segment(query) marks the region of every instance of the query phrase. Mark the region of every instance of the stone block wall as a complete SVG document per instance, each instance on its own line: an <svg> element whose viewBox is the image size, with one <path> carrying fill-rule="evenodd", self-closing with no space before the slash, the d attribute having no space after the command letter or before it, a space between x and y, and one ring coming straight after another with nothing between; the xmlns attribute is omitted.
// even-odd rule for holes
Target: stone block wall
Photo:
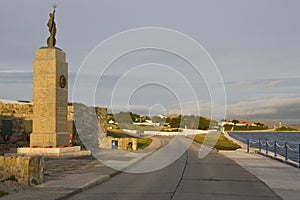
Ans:
<svg viewBox="0 0 300 200"><path fill-rule="evenodd" d="M0 103L0 154L9 152L13 149L20 147L25 147L29 146L29 136L32 131L33 109L33 105L29 104L6 104ZM68 121L68 131L71 133L70 138L72 138L72 144L77 145L84 147L77 132L75 127L73 105L69 103L68 107L68 111L67 115ZM107 122L106 118L107 114L107 108L98 107L94 109L98 119L98 124L101 128L101 133L106 136L107 126ZM2 130L3 120L10 120L12 124L11 133L4 133Z"/></svg>
<svg viewBox="0 0 300 200"><path fill-rule="evenodd" d="M113 147L113 141L117 141L117 149L126 150L137 150L137 138L116 138L109 136L110 137L103 138L99 138L99 148L103 148L112 149Z"/></svg>
<svg viewBox="0 0 300 200"><path fill-rule="evenodd" d="M108 111L107 113L107 108L101 107L94 108L96 109L96 112L98 120L98 125L100 128L101 134L100 132L99 137L100 137L102 133L104 137L105 136L106 136L108 125L107 121L107 117Z"/></svg>
<svg viewBox="0 0 300 200"><path fill-rule="evenodd" d="M44 177L44 161L43 157L39 156L0 156L0 179L1 181L6 180L14 180L22 184L27 185L35 185L43 183Z"/></svg>
<svg viewBox="0 0 300 200"><path fill-rule="evenodd" d="M109 137L98 137L98 148L105 149L112 149L112 139Z"/></svg>
<svg viewBox="0 0 300 200"><path fill-rule="evenodd" d="M0 152L9 152L10 148L15 148L23 146L28 146L29 138L27 137L31 131L33 114L33 106L30 104L2 104L1 102L0 107ZM11 131L7 132L6 133L3 129L3 125L2 121L4 121L5 120L10 121L12 128L11 126Z"/></svg>
<svg viewBox="0 0 300 200"><path fill-rule="evenodd" d="M84 142L83 143L88 145L90 150L94 148L98 148L98 138L101 137L106 137L107 133L107 108L92 107L77 103L74 103L73 106L74 110L73 111L73 117L75 121L76 127L76 128L73 140L75 143L80 140ZM77 132L77 130L80 134L79 136ZM84 145L83 148L85 148Z"/></svg>
<svg viewBox="0 0 300 200"><path fill-rule="evenodd" d="M0 103L0 116L4 117L8 117L21 118L27 120L32 120L33 118L33 105L31 104L6 104Z"/></svg>

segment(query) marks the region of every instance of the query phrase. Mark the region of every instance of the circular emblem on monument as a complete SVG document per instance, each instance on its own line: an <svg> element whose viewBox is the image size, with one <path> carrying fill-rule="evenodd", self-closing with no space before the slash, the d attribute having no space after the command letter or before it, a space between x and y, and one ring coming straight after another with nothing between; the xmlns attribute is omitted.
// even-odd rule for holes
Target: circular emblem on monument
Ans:
<svg viewBox="0 0 300 200"><path fill-rule="evenodd" d="M66 79L64 75L61 75L59 81L59 85L61 88L65 88L66 84Z"/></svg>

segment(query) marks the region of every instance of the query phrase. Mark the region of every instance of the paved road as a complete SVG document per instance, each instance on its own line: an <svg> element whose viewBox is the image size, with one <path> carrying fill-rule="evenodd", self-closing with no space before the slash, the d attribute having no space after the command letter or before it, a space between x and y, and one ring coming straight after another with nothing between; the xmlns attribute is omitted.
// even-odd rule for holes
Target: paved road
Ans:
<svg viewBox="0 0 300 200"><path fill-rule="evenodd" d="M85 199L122 200L170 200L168 199L177 200L212 199L216 200L221 199L236 200L234 199L252 200L257 199L270 200L281 199L263 183L250 173L231 160L214 151L209 153L204 159L198 159L198 152L200 145L196 144L192 144L190 148L176 161L169 166L155 172L139 174L126 173L122 173L112 178L105 182L77 195L70 198L76 200ZM150 160L151 156L144 161Z"/></svg>

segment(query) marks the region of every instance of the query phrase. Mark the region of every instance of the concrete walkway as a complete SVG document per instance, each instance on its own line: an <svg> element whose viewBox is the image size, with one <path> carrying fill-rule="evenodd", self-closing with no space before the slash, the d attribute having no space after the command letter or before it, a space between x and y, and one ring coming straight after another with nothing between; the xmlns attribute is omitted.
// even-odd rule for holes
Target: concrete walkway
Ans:
<svg viewBox="0 0 300 200"><path fill-rule="evenodd" d="M105 200L189 200L210 199L217 200L280 200L281 198L262 182L253 175L232 160L220 154L216 150L209 151L208 155L203 158L199 159L199 149L204 147L196 143L192 143L189 147L178 159L166 166L155 171L137 174L135 173L123 173L116 176L103 183L70 198L70 200L87 200L85 199ZM167 151L159 153L162 161L176 154L179 148L179 143L173 143L173 147ZM141 161L149 164L158 159L152 159L155 153ZM188 138L180 138L182 145L185 141L190 142ZM156 165L160 164L156 162Z"/></svg>
<svg viewBox="0 0 300 200"><path fill-rule="evenodd" d="M135 163L143 159L161 147L161 143L159 139L152 137L153 141L146 149L138 151L138 155L130 152L124 151L112 151L107 158L103 158L105 162L115 159L114 165L123 167L119 171L108 167L96 160L92 160L89 162L80 161L85 165L80 165L78 160L75 164L78 167L77 170L69 171L64 171L69 164L71 168L74 162L67 159L60 159L55 164L55 160L49 161L49 162L54 169L48 169L47 171L51 176L47 174L45 183L36 186L17 193L0 197L1 200L21 200L25 199L38 200L44 200L65 199L75 194L79 193L88 189L94 186L103 182L125 170ZM124 157L128 159L118 159L118 157Z"/></svg>
<svg viewBox="0 0 300 200"><path fill-rule="evenodd" d="M271 158L266 156L254 153L259 149L250 148L250 153L247 153L247 145L231 137L225 132L225 136L230 139L239 144L242 148L235 151L220 151L220 153L229 158L233 160L238 164L247 170L258 178L271 188L275 193L285 200L298 200L300 197L300 169L290 165Z"/></svg>
<svg viewBox="0 0 300 200"><path fill-rule="evenodd" d="M246 153L246 150L231 151L233 152L225 151L220 152L220 153L233 160L238 164L247 170L258 178L271 188L275 193L285 200L298 200L300 197L300 169L294 167L276 160L266 157L262 155L252 153L252 154Z"/></svg>
<svg viewBox="0 0 300 200"><path fill-rule="evenodd" d="M50 200L55 199L65 199L75 194L79 193L107 180L121 172L110 168L104 165L99 162L88 167L83 167L79 170L73 172L69 172L60 177L56 176L55 179L52 179L42 184L12 195L7 195L0 198L1 200L36 199ZM272 159L264 156L252 153L248 154L245 149L230 152L226 151L218 152L233 160L238 164L260 179L284 200L298 200L300 195L300 170L296 168ZM136 157L129 161L127 160L118 160L119 163L126 167L129 167L139 160L143 159L147 156L150 155L153 150L160 148L161 144L159 139L154 138L153 143L145 150L143 152L141 157ZM129 155L128 158L132 158Z"/></svg>

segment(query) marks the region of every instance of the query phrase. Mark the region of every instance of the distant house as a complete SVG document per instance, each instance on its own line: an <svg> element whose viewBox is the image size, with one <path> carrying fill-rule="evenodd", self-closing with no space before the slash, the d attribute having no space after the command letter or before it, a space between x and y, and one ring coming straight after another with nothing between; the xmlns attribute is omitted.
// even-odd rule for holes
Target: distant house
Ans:
<svg viewBox="0 0 300 200"><path fill-rule="evenodd" d="M166 119L167 117L163 115L158 115L158 117L160 117L162 119Z"/></svg>
<svg viewBox="0 0 300 200"><path fill-rule="evenodd" d="M250 121L246 121L244 122L239 122L234 125L238 126L257 126L255 124Z"/></svg>
<svg viewBox="0 0 300 200"><path fill-rule="evenodd" d="M114 124L116 122L113 120L109 120L108 124L109 123L110 124Z"/></svg>
<svg viewBox="0 0 300 200"><path fill-rule="evenodd" d="M246 123L240 122L239 122L234 125L236 126L247 126Z"/></svg>
<svg viewBox="0 0 300 200"><path fill-rule="evenodd" d="M231 126L235 125L233 122L229 121L222 121L217 123L219 124L217 125L221 126L228 125L233 125Z"/></svg>
<svg viewBox="0 0 300 200"><path fill-rule="evenodd" d="M247 121L234 123L231 121L221 121L217 124L220 126L228 125L235 126L257 126L257 125L250 121Z"/></svg>
<svg viewBox="0 0 300 200"><path fill-rule="evenodd" d="M160 123L155 123L151 120L145 120L145 122L136 122L132 124L137 125L152 126L160 126Z"/></svg>

